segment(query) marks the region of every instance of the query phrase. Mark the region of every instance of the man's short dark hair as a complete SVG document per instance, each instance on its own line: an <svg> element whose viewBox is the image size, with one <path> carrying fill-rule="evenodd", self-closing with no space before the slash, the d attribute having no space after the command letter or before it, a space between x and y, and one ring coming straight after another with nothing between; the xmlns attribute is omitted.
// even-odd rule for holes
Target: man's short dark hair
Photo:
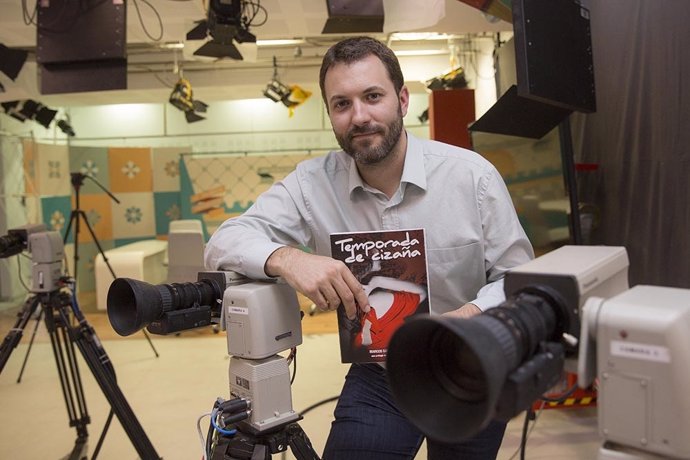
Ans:
<svg viewBox="0 0 690 460"><path fill-rule="evenodd" d="M404 84L404 78L397 58L392 50L379 40L369 37L364 36L360 37L354 37L345 39L332 46L325 54L320 71L320 76L319 80L322 97L327 106L324 84L327 71L333 66L338 63L350 64L361 60L371 55L378 57L382 62L386 68L390 78L393 83L396 93L399 93Z"/></svg>

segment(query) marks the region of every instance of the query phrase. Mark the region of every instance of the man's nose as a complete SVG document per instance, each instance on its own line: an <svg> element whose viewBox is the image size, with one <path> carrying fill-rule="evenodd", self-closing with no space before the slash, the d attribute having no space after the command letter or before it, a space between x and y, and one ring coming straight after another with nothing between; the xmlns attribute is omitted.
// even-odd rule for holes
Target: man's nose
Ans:
<svg viewBox="0 0 690 460"><path fill-rule="evenodd" d="M371 119L368 106L361 101L355 101L353 104L352 120L353 124L360 125L368 123Z"/></svg>

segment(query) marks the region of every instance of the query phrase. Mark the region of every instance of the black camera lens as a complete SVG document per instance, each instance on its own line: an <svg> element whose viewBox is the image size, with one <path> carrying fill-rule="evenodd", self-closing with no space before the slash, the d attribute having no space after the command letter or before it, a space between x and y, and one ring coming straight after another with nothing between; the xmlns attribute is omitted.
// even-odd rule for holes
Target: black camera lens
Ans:
<svg viewBox="0 0 690 460"><path fill-rule="evenodd" d="M160 320L165 315L175 311L217 304L223 293L217 283L209 279L202 280L194 283L180 283L153 285L145 282L128 278L116 278L109 288L107 299L107 311L110 322L114 330L119 334L124 336L132 334L154 322Z"/></svg>
<svg viewBox="0 0 690 460"><path fill-rule="evenodd" d="M560 317L565 315L563 303L552 293L546 290L530 288L516 294L501 305L470 319L448 318L440 316L417 316L410 319L394 333L388 348L387 365L391 390L401 411L426 435L441 442L455 442L472 437L496 417L509 375L536 354L544 342L557 339L563 332L558 327L565 323ZM500 413L512 410L512 406L504 409Z"/></svg>

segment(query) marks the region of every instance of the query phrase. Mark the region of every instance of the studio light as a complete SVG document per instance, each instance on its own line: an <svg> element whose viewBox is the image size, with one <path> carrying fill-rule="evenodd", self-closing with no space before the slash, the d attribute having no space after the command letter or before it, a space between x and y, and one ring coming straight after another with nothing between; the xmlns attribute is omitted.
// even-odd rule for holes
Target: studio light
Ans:
<svg viewBox="0 0 690 460"><path fill-rule="evenodd" d="M3 44L0 44L0 71L14 81L17 77L23 66L28 56L28 52L24 50L17 50L9 48Z"/></svg>
<svg viewBox="0 0 690 460"><path fill-rule="evenodd" d="M29 99L25 100L19 100L3 102L1 105L6 114L22 122L26 120L34 120L45 128L48 129L51 123L57 114L57 110L50 109L39 102Z"/></svg>
<svg viewBox="0 0 690 460"><path fill-rule="evenodd" d="M271 81L268 83L263 92L264 96L275 102L280 102L288 108L290 117L293 116L295 108L303 103L313 94L297 85L291 85L289 86L282 83L278 78L276 58L274 56L273 61L274 74Z"/></svg>
<svg viewBox="0 0 690 460"><path fill-rule="evenodd" d="M193 99L193 93L191 83L184 78L180 78L171 93L168 101L174 106L185 113L185 116L188 123L199 121L206 118L201 116L195 112L206 112L208 105L201 101Z"/></svg>
<svg viewBox="0 0 690 460"><path fill-rule="evenodd" d="M259 12L266 14L265 9L260 4L260 0L249 1L245 0L211 0L209 6L206 20L199 21L197 26L187 34L187 40L200 40L207 39L210 34L211 39L194 52L194 55L218 58L229 58L237 60L244 60L235 43L256 43L256 36L249 32L249 28Z"/></svg>
<svg viewBox="0 0 690 460"><path fill-rule="evenodd" d="M426 81L427 88L431 90L460 89L468 87L468 83L465 77L465 73L463 67L456 67L444 74Z"/></svg>
<svg viewBox="0 0 690 460"><path fill-rule="evenodd" d="M57 125L63 133L70 137L74 137L76 135L74 130L70 124L66 119L62 119L57 122Z"/></svg>

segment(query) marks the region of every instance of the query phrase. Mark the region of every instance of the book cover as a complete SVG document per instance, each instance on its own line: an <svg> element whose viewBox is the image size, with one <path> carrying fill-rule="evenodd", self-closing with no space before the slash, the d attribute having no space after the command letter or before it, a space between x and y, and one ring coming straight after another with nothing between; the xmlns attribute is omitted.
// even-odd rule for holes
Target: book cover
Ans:
<svg viewBox="0 0 690 460"><path fill-rule="evenodd" d="M427 259L424 229L407 229L386 231L338 233L330 235L332 257L344 262L363 286L368 295L371 308L367 312L359 308L355 320L347 318L343 304L338 308L337 317L342 363L363 362L385 362L388 344L394 331L411 315L429 312L429 294L427 272Z"/></svg>

